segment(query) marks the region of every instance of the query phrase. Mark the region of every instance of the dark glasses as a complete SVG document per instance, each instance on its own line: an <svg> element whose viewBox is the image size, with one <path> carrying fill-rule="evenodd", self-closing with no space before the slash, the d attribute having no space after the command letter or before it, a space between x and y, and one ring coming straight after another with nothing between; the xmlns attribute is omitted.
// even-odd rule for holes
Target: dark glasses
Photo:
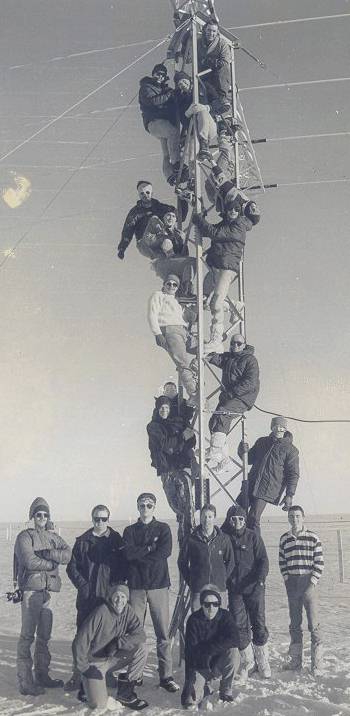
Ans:
<svg viewBox="0 0 350 716"><path fill-rule="evenodd" d="M39 511L35 513L35 516L39 518L47 518L49 517L48 513Z"/></svg>
<svg viewBox="0 0 350 716"><path fill-rule="evenodd" d="M209 608L211 607L215 608L219 608L220 607L220 603L217 601L204 601L203 604L204 607Z"/></svg>
<svg viewBox="0 0 350 716"><path fill-rule="evenodd" d="M141 508L144 507L148 509L152 509L154 507L154 503L139 503L139 507Z"/></svg>
<svg viewBox="0 0 350 716"><path fill-rule="evenodd" d="M164 284L167 286L173 286L178 287L178 283L174 281L168 281Z"/></svg>
<svg viewBox="0 0 350 716"><path fill-rule="evenodd" d="M108 517L104 516L97 516L92 519L96 522L106 522L108 521Z"/></svg>
<svg viewBox="0 0 350 716"><path fill-rule="evenodd" d="M239 346L244 345L244 343L240 341L233 341L232 339L231 343L232 345L236 345Z"/></svg>

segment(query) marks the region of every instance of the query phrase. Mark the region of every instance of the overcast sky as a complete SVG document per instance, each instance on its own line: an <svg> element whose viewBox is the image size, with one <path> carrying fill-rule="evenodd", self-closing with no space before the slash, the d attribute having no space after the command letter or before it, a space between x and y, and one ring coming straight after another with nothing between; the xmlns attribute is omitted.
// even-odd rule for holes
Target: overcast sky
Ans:
<svg viewBox="0 0 350 716"><path fill-rule="evenodd" d="M31 196L16 209L0 200L1 370L1 502L6 520L24 520L32 498L40 494L49 500L55 519L85 519L96 502L108 502L115 519L135 516L135 496L144 489L157 492L160 515L171 515L149 458L145 427L152 413L154 393L175 371L165 352L156 347L145 318L147 298L159 285L146 260L130 245L123 263L115 255L125 215L136 199L136 180L145 177L153 181L157 198L172 201L172 194L162 178L158 142L144 132L136 100L139 79L165 56L165 45L131 67L28 143L27 138L140 57L172 30L170 6L165 0L46 0L2 0L0 152L1 158L23 141L24 145L0 162L1 186L10 187L15 172L31 182ZM264 181L281 184L258 199L263 213L261 224L248 236L245 267L248 342L254 345L261 370L261 390L256 404L265 409L306 419L350 419L349 392L349 141L350 93L347 79L349 64L350 6L346 0L244 0L216 0L222 24L235 30L243 45L267 65L266 71L240 51L237 63L237 79L251 137L275 140L255 147ZM349 504L350 424L290 424L301 456L301 477L296 498L311 513L345 512ZM247 417L249 443L269 431L270 419L253 409ZM344 17L274 24L278 21L348 14ZM217 503L222 514L229 506L225 497ZM283 139L325 133L322 138Z"/></svg>

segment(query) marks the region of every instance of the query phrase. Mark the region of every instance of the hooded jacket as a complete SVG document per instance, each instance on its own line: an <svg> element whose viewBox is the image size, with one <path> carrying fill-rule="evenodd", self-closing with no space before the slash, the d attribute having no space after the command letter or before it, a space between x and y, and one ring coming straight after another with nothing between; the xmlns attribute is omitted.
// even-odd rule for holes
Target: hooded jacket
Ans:
<svg viewBox="0 0 350 716"><path fill-rule="evenodd" d="M228 510L225 521L222 526L222 530L230 539L234 555L234 568L228 580L228 589L229 593L238 594L251 594L255 587L260 582L264 582L269 572L269 562L265 546L261 536L254 531L246 527L237 534L232 528L230 521L231 512L236 508L233 507Z"/></svg>
<svg viewBox="0 0 350 716"><path fill-rule="evenodd" d="M139 103L143 119L145 129L148 130L149 123L158 119L169 121L172 125L176 126L176 110L174 98L174 90L165 84L160 85L153 77L145 76L140 80L139 99Z"/></svg>
<svg viewBox="0 0 350 716"><path fill-rule="evenodd" d="M222 369L222 377L221 382L226 390L221 392L219 401L222 405L228 400L238 398L246 405L248 410L252 408L259 392L260 387L258 363L254 355L254 347L250 345L246 345L242 352L238 353L225 352L221 354L213 353L208 355L207 360L212 364Z"/></svg>
<svg viewBox="0 0 350 716"><path fill-rule="evenodd" d="M151 422L147 425L147 429L149 440L149 448L151 456L151 465L157 469L157 474L160 475L179 469L186 467L190 467L192 450L195 446L196 442L195 436L187 440L184 439L183 432L186 426L185 421L180 417L169 417L164 419L156 412Z"/></svg>
<svg viewBox="0 0 350 716"><path fill-rule="evenodd" d="M96 599L106 599L111 584L123 581L126 577L127 566L122 548L122 539L119 533L109 527L105 534L98 537L93 534L93 528L89 529L77 538L72 551L72 556L66 570L69 578L78 591L77 598L77 610L81 606L85 609L87 601L95 605Z"/></svg>
<svg viewBox="0 0 350 716"><path fill-rule="evenodd" d="M201 215L196 215L196 223L203 235L211 239L212 243L206 255L206 261L209 267L214 267L220 269L238 271L240 262L242 258L246 239L246 232L251 230L253 224L248 218L241 216L229 222L225 219L218 223L213 225L206 221Z"/></svg>
<svg viewBox="0 0 350 716"><path fill-rule="evenodd" d="M193 593L198 593L204 585L209 583L217 585L221 593L226 591L226 582L234 567L234 558L232 549L229 538L215 525L213 535L209 540L204 537L201 526L197 526L187 540L184 541L181 547L178 559L178 566L181 574Z"/></svg>
<svg viewBox="0 0 350 716"><path fill-rule="evenodd" d="M248 476L248 488L250 501L254 498L260 498L272 504L278 504L285 490L287 496L294 496L299 477L299 451L293 444L293 437L290 433L282 438L276 438L272 433L268 436L259 438L248 453L248 462L252 467Z"/></svg>
<svg viewBox="0 0 350 716"><path fill-rule="evenodd" d="M231 614L225 609L219 608L217 613L213 619L209 620L205 615L202 608L189 615L186 626L185 645L185 661L187 674L192 670L205 670L213 666L216 658L235 646L235 638L236 628Z"/></svg>
<svg viewBox="0 0 350 716"><path fill-rule="evenodd" d="M104 659L117 655L119 650L131 651L146 641L146 634L131 606L127 604L121 614L117 614L112 605L111 598L117 588L112 587L106 602L95 608L82 624L73 642L72 649L78 670L83 674L88 668L90 663L99 658Z"/></svg>
<svg viewBox="0 0 350 716"><path fill-rule="evenodd" d="M149 220L152 216L156 216L161 220L166 212L170 210L174 210L173 206L162 203L156 199L152 198L149 204L145 205L141 200L138 200L135 206L131 208L126 217L122 231L121 240L118 246L118 250L121 249L126 250L135 234L137 244L142 238Z"/></svg>
<svg viewBox="0 0 350 716"><path fill-rule="evenodd" d="M170 586L170 582L167 559L171 556L172 546L172 538L170 529L168 525L153 518L150 523L144 524L140 519L135 523L125 528L123 535L124 552L128 565L128 585L130 589L140 589L145 590L165 588Z"/></svg>
<svg viewBox="0 0 350 716"><path fill-rule="evenodd" d="M15 541L14 554L14 577L18 583L18 587L25 591L38 591L45 590L59 592L61 587L61 580L58 573L58 564L68 564L72 553L71 549L60 536L51 530L29 528L20 532Z"/></svg>

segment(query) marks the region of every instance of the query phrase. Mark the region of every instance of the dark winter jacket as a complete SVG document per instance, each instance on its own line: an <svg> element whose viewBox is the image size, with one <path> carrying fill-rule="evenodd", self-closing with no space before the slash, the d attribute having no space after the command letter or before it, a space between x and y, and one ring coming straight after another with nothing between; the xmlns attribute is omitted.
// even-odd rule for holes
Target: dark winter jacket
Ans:
<svg viewBox="0 0 350 716"><path fill-rule="evenodd" d="M170 586L167 558L171 555L172 547L172 538L170 529L168 525L153 518L149 524L143 524L140 519L135 523L125 528L123 536L125 557L128 563L128 585L130 589L158 589Z"/></svg>
<svg viewBox="0 0 350 716"><path fill-rule="evenodd" d="M180 417L169 417L163 420L157 412L151 421L147 426L147 430L149 438L149 448L151 456L151 465L157 469L157 475L162 475L172 471L186 467L190 467L191 463L192 451L196 443L195 435L186 441L183 435L183 432L186 426L185 421Z"/></svg>
<svg viewBox="0 0 350 716"><path fill-rule="evenodd" d="M242 258L246 237L246 232L252 229L252 222L245 217L240 216L229 223L226 219L214 225L208 222L200 215L196 215L195 222L204 236L209 237L212 241L211 245L206 255L206 261L208 266L222 269L229 269L235 271L239 271L239 264Z"/></svg>
<svg viewBox="0 0 350 716"><path fill-rule="evenodd" d="M176 110L174 98L174 90L165 84L159 85L153 77L146 76L140 80L139 101L140 107L142 114L144 126L147 131L148 125L151 121L159 119L167 120L176 127Z"/></svg>
<svg viewBox="0 0 350 716"><path fill-rule="evenodd" d="M108 598L107 602L95 608L82 624L73 642L72 648L78 670L83 673L88 669L89 663L97 659L115 656L119 650L131 651L146 641L146 635L140 623L131 606L127 604L121 614L116 613Z"/></svg>
<svg viewBox="0 0 350 716"><path fill-rule="evenodd" d="M78 591L77 596L77 609L83 608L85 612L88 602L93 609L97 601L101 601L106 598L111 584L126 580L127 565L125 559L124 552L121 548L123 543L120 534L111 528L103 535L99 537L93 534L93 529L91 528L76 539L73 549L72 557L67 567L67 575Z"/></svg>
<svg viewBox="0 0 350 716"><path fill-rule="evenodd" d="M14 576L17 580L18 587L25 591L37 591L46 590L56 592L60 591L61 585L61 580L58 573L58 564L68 564L72 553L71 549L59 535L52 531L29 528L19 533L16 539L14 550Z"/></svg>
<svg viewBox="0 0 350 716"><path fill-rule="evenodd" d="M156 199L152 198L149 204L147 206L139 199L136 204L129 212L125 220L122 232L121 240L118 246L118 250L121 249L125 251L135 234L137 244L142 238L149 220L152 216L156 216L160 219L162 219L165 213L171 209L174 210L173 206L162 203Z"/></svg>
<svg viewBox="0 0 350 716"><path fill-rule="evenodd" d="M191 420L194 414L194 409L195 408L188 406L186 399L184 399L179 402L178 395L173 398L169 398L170 404L170 414L169 414L171 418L178 417L182 418L184 422L185 427L189 426ZM155 406L152 416L153 421L158 414L158 410ZM159 400L155 397L155 401Z"/></svg>
<svg viewBox="0 0 350 716"><path fill-rule="evenodd" d="M229 538L218 527L214 527L214 534L209 540L205 537L199 525L183 543L178 558L178 566L181 574L193 593L198 593L205 584L211 583L216 585L221 592L226 591L226 583L234 567L234 560L233 553Z"/></svg>
<svg viewBox="0 0 350 716"><path fill-rule="evenodd" d="M171 231L165 227L163 228L161 235L161 242L166 239L170 239L172 243L175 256L188 256L189 254L188 247L185 243L182 233L179 229L175 228Z"/></svg>
<svg viewBox="0 0 350 716"><path fill-rule="evenodd" d="M238 398L250 409L253 407L260 388L258 363L254 355L254 347L247 344L241 353L237 353L225 352L222 354L213 353L208 355L207 360L212 364L222 369L222 377L221 382L226 390L221 392L219 402L223 405L228 399Z"/></svg>
<svg viewBox="0 0 350 716"><path fill-rule="evenodd" d="M232 181L226 180L220 187L217 194L215 210L223 216L225 212L227 204L232 202L236 211L240 214L242 213L243 206L247 203L248 199L241 191L237 189ZM252 228L247 223L246 230L250 230Z"/></svg>
<svg viewBox="0 0 350 716"><path fill-rule="evenodd" d="M227 610L219 608L215 617L211 621L206 617L201 607L200 609L192 613L188 619L186 627L185 644L185 657L186 669L187 675L191 669L202 670L212 667L216 657L220 657L224 652L235 646L235 625L231 615Z"/></svg>
<svg viewBox="0 0 350 716"><path fill-rule="evenodd" d="M252 467L248 476L249 499L260 498L272 504L278 504L284 492L289 496L294 496L299 477L299 451L293 444L291 437L276 438L273 434L269 435L259 438L248 453L248 462Z"/></svg>
<svg viewBox="0 0 350 716"><path fill-rule="evenodd" d="M229 509L225 522L222 526L222 531L230 538L234 554L235 566L228 580L228 589L229 593L238 594L250 594L259 583L265 581L269 571L269 562L265 546L261 536L251 529L246 528L238 534L235 534L229 521L230 513Z"/></svg>

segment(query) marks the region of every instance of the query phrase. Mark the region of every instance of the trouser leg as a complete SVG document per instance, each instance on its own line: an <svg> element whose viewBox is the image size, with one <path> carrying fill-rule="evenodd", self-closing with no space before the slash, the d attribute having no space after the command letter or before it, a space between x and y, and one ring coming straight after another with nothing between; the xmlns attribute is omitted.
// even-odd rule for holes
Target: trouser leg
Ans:
<svg viewBox="0 0 350 716"><path fill-rule="evenodd" d="M191 695L191 699L194 703L198 704L203 700L204 694L204 689L207 678L209 678L210 674L205 672L201 672L196 670L191 670L188 681L189 683L189 690Z"/></svg>
<svg viewBox="0 0 350 716"><path fill-rule="evenodd" d="M144 624L146 616L147 606L147 594L146 590L140 590L130 589L130 604L139 620L142 626Z"/></svg>
<svg viewBox="0 0 350 716"><path fill-rule="evenodd" d="M161 144L163 155L163 170L166 158L170 159L172 165L176 163L180 160L180 133L178 128L171 124L168 120L159 119L151 121L148 125L148 133L160 140L164 140Z"/></svg>
<svg viewBox="0 0 350 716"><path fill-rule="evenodd" d="M229 610L232 616L236 630L236 645L241 652L251 643L251 634L249 618L243 596L242 595L229 592L228 598L229 604Z"/></svg>
<svg viewBox="0 0 350 716"><path fill-rule="evenodd" d="M51 596L49 592L45 591L43 594L43 602L38 622L34 655L34 666L36 675L47 676L51 659L51 655L49 651L48 645L52 632L53 618Z"/></svg>
<svg viewBox="0 0 350 716"><path fill-rule="evenodd" d="M247 527L256 531L260 534L260 522L261 516L266 506L267 502L259 498L252 498L250 507L247 519Z"/></svg>
<svg viewBox="0 0 350 716"><path fill-rule="evenodd" d="M318 601L317 586L313 587L311 592L306 596L304 592L303 602L306 612L308 624L308 628L311 634L311 640L312 644L317 645L322 643L321 627L319 621L318 605Z"/></svg>
<svg viewBox="0 0 350 716"><path fill-rule="evenodd" d="M300 589L299 578L295 577L289 576L286 585L288 601L290 621L289 632L290 630L291 644L302 644L303 639L302 628L303 590Z"/></svg>
<svg viewBox="0 0 350 716"><path fill-rule="evenodd" d="M148 590L147 594L150 612L157 641L157 647L158 667L160 680L166 679L172 675L172 663L171 644L168 633L169 625L169 592L168 588L160 588L162 589Z"/></svg>
<svg viewBox="0 0 350 716"><path fill-rule="evenodd" d="M186 330L180 326L168 326L162 328L162 332L166 339L168 352L177 367L183 384L188 394L193 395L196 391L196 381L190 368L189 368L192 358L186 351Z"/></svg>
<svg viewBox="0 0 350 716"><path fill-rule="evenodd" d="M253 642L255 645L262 646L267 643L269 635L266 625L265 610L265 587L263 586L257 585L252 594L244 596L245 605L249 617L253 638Z"/></svg>
<svg viewBox="0 0 350 716"><path fill-rule="evenodd" d="M209 423L209 428L211 433L216 432L220 432L228 434L233 420L245 413L247 409L246 405L240 399L236 398L225 400L221 397L224 394L221 394L219 401L214 413L211 417Z"/></svg>
<svg viewBox="0 0 350 716"><path fill-rule="evenodd" d="M33 663L31 653L31 644L33 643L37 627L39 622L43 601L43 591L25 591L23 594L23 600L21 604L21 617L22 621L20 637L17 646L17 674L20 685L28 685L33 682L32 669Z"/></svg>
<svg viewBox="0 0 350 716"><path fill-rule="evenodd" d="M229 649L216 660L212 671L214 675L221 675L220 686L220 694L232 694L232 683L236 666L237 666L236 659L236 650L233 648Z"/></svg>
<svg viewBox="0 0 350 716"><path fill-rule="evenodd" d="M212 325L214 326L218 324L223 328L224 322L224 303L229 291L230 286L236 275L234 271L226 269L219 269L213 268L213 272L215 284L214 291L210 304L210 307L212 315Z"/></svg>

